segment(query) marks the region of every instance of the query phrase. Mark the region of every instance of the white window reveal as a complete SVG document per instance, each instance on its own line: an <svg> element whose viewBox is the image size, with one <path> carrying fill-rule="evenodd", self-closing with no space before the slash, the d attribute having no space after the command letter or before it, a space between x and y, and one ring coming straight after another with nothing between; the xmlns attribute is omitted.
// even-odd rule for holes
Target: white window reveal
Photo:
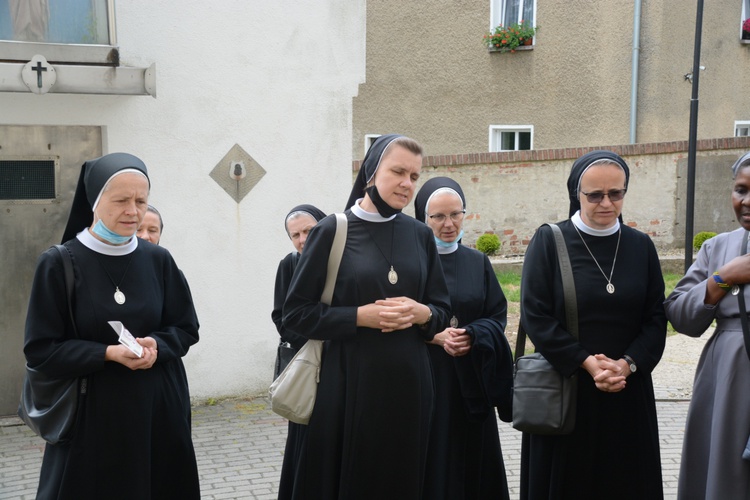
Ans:
<svg viewBox="0 0 750 500"><path fill-rule="evenodd" d="M489 129L489 152L529 150L533 149L533 125L513 126L491 125Z"/></svg>
<svg viewBox="0 0 750 500"><path fill-rule="evenodd" d="M750 136L750 121L735 121L735 137L743 137Z"/></svg>
<svg viewBox="0 0 750 500"><path fill-rule="evenodd" d="M375 141L377 138L381 136L381 134L366 134L364 140L364 154L366 154L369 149Z"/></svg>
<svg viewBox="0 0 750 500"><path fill-rule="evenodd" d="M490 0L490 12L491 16L490 23L490 29L493 29L499 25L508 26L525 21L532 26L536 26L535 17L535 0Z"/></svg>

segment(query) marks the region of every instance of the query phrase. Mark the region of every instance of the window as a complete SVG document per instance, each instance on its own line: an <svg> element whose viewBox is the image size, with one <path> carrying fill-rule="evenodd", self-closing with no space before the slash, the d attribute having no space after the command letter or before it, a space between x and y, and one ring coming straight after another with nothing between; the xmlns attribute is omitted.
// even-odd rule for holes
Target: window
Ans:
<svg viewBox="0 0 750 500"><path fill-rule="evenodd" d="M381 134L367 134L365 135L364 148L364 154L366 154L369 149L375 141L377 138L381 136Z"/></svg>
<svg viewBox="0 0 750 500"><path fill-rule="evenodd" d="M535 26L535 0L490 0L491 4L490 8L491 16L490 29L494 29L498 25L508 26L515 23L519 23L526 20L531 26Z"/></svg>
<svg viewBox="0 0 750 500"><path fill-rule="evenodd" d="M528 150L533 149L533 126L529 125L521 126L503 126L491 125L489 131L489 152Z"/></svg>
<svg viewBox="0 0 750 500"><path fill-rule="evenodd" d="M741 137L750 136L750 121L735 121L735 137Z"/></svg>
<svg viewBox="0 0 750 500"><path fill-rule="evenodd" d="M57 62L118 64L118 58L111 53L115 44L114 23L114 0L0 0L0 59L16 61L28 61L36 54L44 54L47 60Z"/></svg>
<svg viewBox="0 0 750 500"><path fill-rule="evenodd" d="M747 34L750 30L745 30L744 27L746 21L749 22L750 16L750 0L742 0L742 14L741 21L740 34L742 39L747 40L748 36Z"/></svg>

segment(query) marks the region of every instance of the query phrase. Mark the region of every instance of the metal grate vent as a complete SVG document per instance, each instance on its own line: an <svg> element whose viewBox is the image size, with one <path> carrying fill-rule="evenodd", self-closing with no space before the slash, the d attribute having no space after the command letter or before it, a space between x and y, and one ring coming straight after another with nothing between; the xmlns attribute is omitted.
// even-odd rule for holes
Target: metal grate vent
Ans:
<svg viewBox="0 0 750 500"><path fill-rule="evenodd" d="M52 199L56 198L55 179L55 160L0 160L0 200L33 200Z"/></svg>

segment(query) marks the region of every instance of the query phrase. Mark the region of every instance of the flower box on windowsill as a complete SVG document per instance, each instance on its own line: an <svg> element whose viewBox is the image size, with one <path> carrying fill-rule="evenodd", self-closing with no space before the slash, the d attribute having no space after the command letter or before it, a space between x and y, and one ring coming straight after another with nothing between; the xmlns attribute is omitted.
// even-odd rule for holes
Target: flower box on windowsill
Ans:
<svg viewBox="0 0 750 500"><path fill-rule="evenodd" d="M534 45L532 44L530 45L521 45L517 47L516 47L515 51L529 51L534 49ZM500 48L494 47L490 47L489 49L488 47L488 52L492 53L496 52L499 53L504 51ZM507 50L504 52L511 53L514 51L507 51Z"/></svg>
<svg viewBox="0 0 750 500"><path fill-rule="evenodd" d="M490 52L513 52L517 50L534 50L534 40L530 38L529 43L525 43L520 45L512 50L504 50L500 47L491 46L486 49Z"/></svg>

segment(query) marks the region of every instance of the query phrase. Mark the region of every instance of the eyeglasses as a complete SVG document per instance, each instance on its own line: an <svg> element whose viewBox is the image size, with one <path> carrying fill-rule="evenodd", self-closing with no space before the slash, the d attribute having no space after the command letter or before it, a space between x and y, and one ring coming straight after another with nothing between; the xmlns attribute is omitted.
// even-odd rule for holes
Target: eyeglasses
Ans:
<svg viewBox="0 0 750 500"><path fill-rule="evenodd" d="M447 217L450 217L451 221L455 223L461 221L463 218L466 210L462 210L460 211L453 212L448 215L442 214L437 214L429 215L429 217L433 222L438 223L443 223Z"/></svg>
<svg viewBox="0 0 750 500"><path fill-rule="evenodd" d="M628 189L620 189L618 190L611 190L606 193L599 191L588 193L581 191L581 193L585 195L589 203L597 204L602 202L606 195L612 203L623 199Z"/></svg>

